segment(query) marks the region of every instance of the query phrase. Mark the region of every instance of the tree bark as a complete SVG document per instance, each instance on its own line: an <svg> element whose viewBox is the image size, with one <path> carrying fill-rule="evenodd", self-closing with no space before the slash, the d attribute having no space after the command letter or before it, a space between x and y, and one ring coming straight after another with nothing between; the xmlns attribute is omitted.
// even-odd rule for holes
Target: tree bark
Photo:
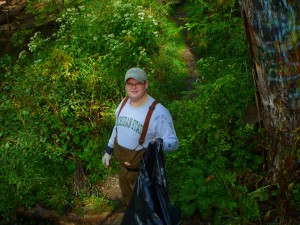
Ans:
<svg viewBox="0 0 300 225"><path fill-rule="evenodd" d="M73 191L76 196L78 196L82 193L89 194L89 186L88 179L85 168L84 168L81 160L78 157L74 160L76 160L76 168L73 185Z"/></svg>
<svg viewBox="0 0 300 225"><path fill-rule="evenodd" d="M300 0L241 0L240 3L242 13L253 67L253 78L258 90L257 97L257 102L263 126L267 133L268 146L266 146L267 152L267 168L272 182L279 184L281 193L287 192L287 186L296 179L295 171L297 164L297 147L299 150L300 100L300 13Z"/></svg>

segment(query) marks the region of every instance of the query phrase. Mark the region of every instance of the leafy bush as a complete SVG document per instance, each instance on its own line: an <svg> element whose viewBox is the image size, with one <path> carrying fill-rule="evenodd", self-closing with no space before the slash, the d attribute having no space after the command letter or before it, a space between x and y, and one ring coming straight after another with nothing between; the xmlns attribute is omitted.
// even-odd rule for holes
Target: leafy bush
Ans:
<svg viewBox="0 0 300 225"><path fill-rule="evenodd" d="M24 206L29 207L38 203L59 210L65 205L72 203L77 162L81 161L88 177L88 185L104 178L107 174L102 165L100 158L109 137L114 121L114 110L125 94L123 77L126 70L131 67L138 66L145 69L149 75L150 85L149 92L161 102L167 105L169 99L176 98L184 88L183 82L185 70L181 57L182 41L174 24L166 20L168 8L154 1L107 1L85 1L85 4L66 7L52 6L60 12L55 16L58 29L49 37L41 33L34 34L28 45L29 51L22 51L16 63L7 58L0 60L1 92L0 113L5 116L0 119L2 125L0 150L1 154L0 187L2 191L8 193L2 200L3 206L0 210L4 221L8 221L12 216L16 207ZM256 127L242 122L243 115L249 102L253 101L253 87L246 57L247 53L241 19L238 15L235 0L228 1L188 1L188 11L187 25L190 40L201 58L198 62L199 79L195 84L195 89L169 106L180 141L180 150L168 155L166 161L173 201L182 209L183 217L189 217L198 212L204 218L218 224L228 222L245 224L249 221L258 219L259 211L255 198L248 194L253 187L244 182L246 174L256 171L261 164L261 159L255 150L256 144L252 137L258 132Z"/></svg>
<svg viewBox="0 0 300 225"><path fill-rule="evenodd" d="M251 219L258 218L257 205L255 207L255 212L248 214L246 213L250 212L244 209L250 205L244 205L242 209L240 202L255 204L254 200L244 194L244 189L247 189L247 184L240 184L235 174L239 174L240 178L248 171L257 171L262 162L261 156L254 150L256 146L252 139L254 135L257 131L253 125L245 124L241 123L243 112L241 109L246 107L248 101L244 102L247 96L241 97L244 89L239 87L238 81L231 75L227 75L213 82L196 86L195 95L194 100L186 100L175 102L172 106L172 111L175 116L176 121L180 121L177 127L181 143L179 151L168 157L168 161L169 167L176 163L176 168L172 168L169 172L171 177L176 177L176 181L172 181L172 186L178 187L172 192L176 192L175 197L177 204L181 206L184 216L190 217L192 212L199 211L204 218L214 218L217 222L223 217L228 214L237 216L243 212L247 214L248 219L250 215L254 215ZM193 192L190 190L195 190L196 194L191 196L187 194ZM178 173L182 178L182 182L178 182ZM233 206L239 204L238 208ZM230 104L233 100L235 104ZM195 182L196 177L199 182ZM247 217L243 213L242 217ZM191 203L195 200L195 204ZM243 191L239 190L241 187Z"/></svg>
<svg viewBox="0 0 300 225"><path fill-rule="evenodd" d="M197 159L188 173L188 178L185 182L177 202L182 207L182 213L184 217L190 217L197 212L201 215L203 219L208 220L213 219L214 224L224 224L224 216L228 218L232 221L236 220L237 224L244 224L250 221L254 221L259 220L260 216L259 208L257 202L246 193L247 191L243 186L236 184L237 180L237 173L220 172L210 171L212 168L209 163ZM220 159L215 160L220 162Z"/></svg>
<svg viewBox="0 0 300 225"><path fill-rule="evenodd" d="M28 122L28 111L23 111L19 112L14 105L7 101L0 106L0 111L3 116L0 138L1 136L0 153L1 151L0 188L1 192L6 194L0 196L2 204L0 208L1 220L0 224L7 224L15 213L15 209L21 207L29 207L38 202L46 207L61 210L70 201L70 192L68 186L71 182L72 174L72 170L66 167L69 165L60 157L56 157L50 152L45 151L46 147L44 138L37 135L32 127L35 125Z"/></svg>
<svg viewBox="0 0 300 225"><path fill-rule="evenodd" d="M190 41L201 59L197 62L199 74L198 80L194 83L195 89L187 93L183 99L173 102L170 109L175 121L175 125L180 141L180 150L168 156L167 165L173 200L181 209L184 217L190 217L198 212L204 220L209 220L216 224L223 224L227 223L246 224L250 221L257 221L260 217L258 202L249 194L255 187L245 181L246 174L253 173L259 170L262 160L254 138L258 131L254 125L243 123L243 117L249 103L254 102L254 89L251 72L248 68L247 49L242 21L236 7L236 1L191 1L184 6L188 14L186 19Z"/></svg>
<svg viewBox="0 0 300 225"><path fill-rule="evenodd" d="M134 66L142 67L148 72L151 83L150 92L163 103L175 89L181 87L176 81L184 79L183 63L172 39L171 34L166 33L162 27L169 26L164 17L166 9L156 10L159 6L158 2L122 1L87 1L83 4L65 5L61 7L53 3L51 13L55 12L57 28L50 37L41 32L36 32L30 39L27 51L22 51L16 61L7 58L0 60L1 92L1 102L0 106L2 127L0 150L1 154L0 189L8 195L2 197L2 206L0 210L4 222L12 218L17 207L31 207L37 203L60 211L66 204L72 204L72 198L79 192L91 193L91 184L103 180L107 173L100 160L114 124L114 110L125 94L123 86L125 71ZM75 180L79 170L86 178ZM76 181L86 182L85 186L77 186ZM162 84L164 80L168 82L168 88ZM44 18L43 11L36 14ZM83 169L77 166L80 161Z"/></svg>

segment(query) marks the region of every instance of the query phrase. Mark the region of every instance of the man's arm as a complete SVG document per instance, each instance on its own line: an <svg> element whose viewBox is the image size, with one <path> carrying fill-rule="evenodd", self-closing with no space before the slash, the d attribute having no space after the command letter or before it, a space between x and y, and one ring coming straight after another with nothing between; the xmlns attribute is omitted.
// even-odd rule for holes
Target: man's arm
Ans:
<svg viewBox="0 0 300 225"><path fill-rule="evenodd" d="M179 146L179 141L174 127L172 118L169 112L166 108L163 107L162 113L159 117L157 123L158 121L157 134L158 138L164 139L163 140L163 149L165 152L177 150Z"/></svg>

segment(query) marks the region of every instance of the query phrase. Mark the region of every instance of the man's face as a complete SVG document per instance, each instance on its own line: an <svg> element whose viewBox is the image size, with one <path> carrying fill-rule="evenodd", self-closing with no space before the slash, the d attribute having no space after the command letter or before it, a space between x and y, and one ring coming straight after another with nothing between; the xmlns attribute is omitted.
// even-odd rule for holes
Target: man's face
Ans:
<svg viewBox="0 0 300 225"><path fill-rule="evenodd" d="M148 83L146 82L141 83L136 80L132 78L130 78L126 81L125 86L126 92L129 97L132 101L137 101L141 99L147 94L146 90L148 87Z"/></svg>

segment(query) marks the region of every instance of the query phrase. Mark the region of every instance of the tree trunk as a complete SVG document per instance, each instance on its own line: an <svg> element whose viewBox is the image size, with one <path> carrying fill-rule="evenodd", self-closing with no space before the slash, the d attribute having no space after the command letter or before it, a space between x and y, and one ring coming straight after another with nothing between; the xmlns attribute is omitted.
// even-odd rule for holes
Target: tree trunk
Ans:
<svg viewBox="0 0 300 225"><path fill-rule="evenodd" d="M259 107L259 113L263 126L267 133L268 146L266 146L267 152L267 168L271 179L269 181L279 185L281 194L286 196L288 187L296 178L297 154L297 147L299 150L300 98L300 10L300 0L241 0L240 4L249 46L249 50L253 68L253 78L258 91L257 94L257 103Z"/></svg>

